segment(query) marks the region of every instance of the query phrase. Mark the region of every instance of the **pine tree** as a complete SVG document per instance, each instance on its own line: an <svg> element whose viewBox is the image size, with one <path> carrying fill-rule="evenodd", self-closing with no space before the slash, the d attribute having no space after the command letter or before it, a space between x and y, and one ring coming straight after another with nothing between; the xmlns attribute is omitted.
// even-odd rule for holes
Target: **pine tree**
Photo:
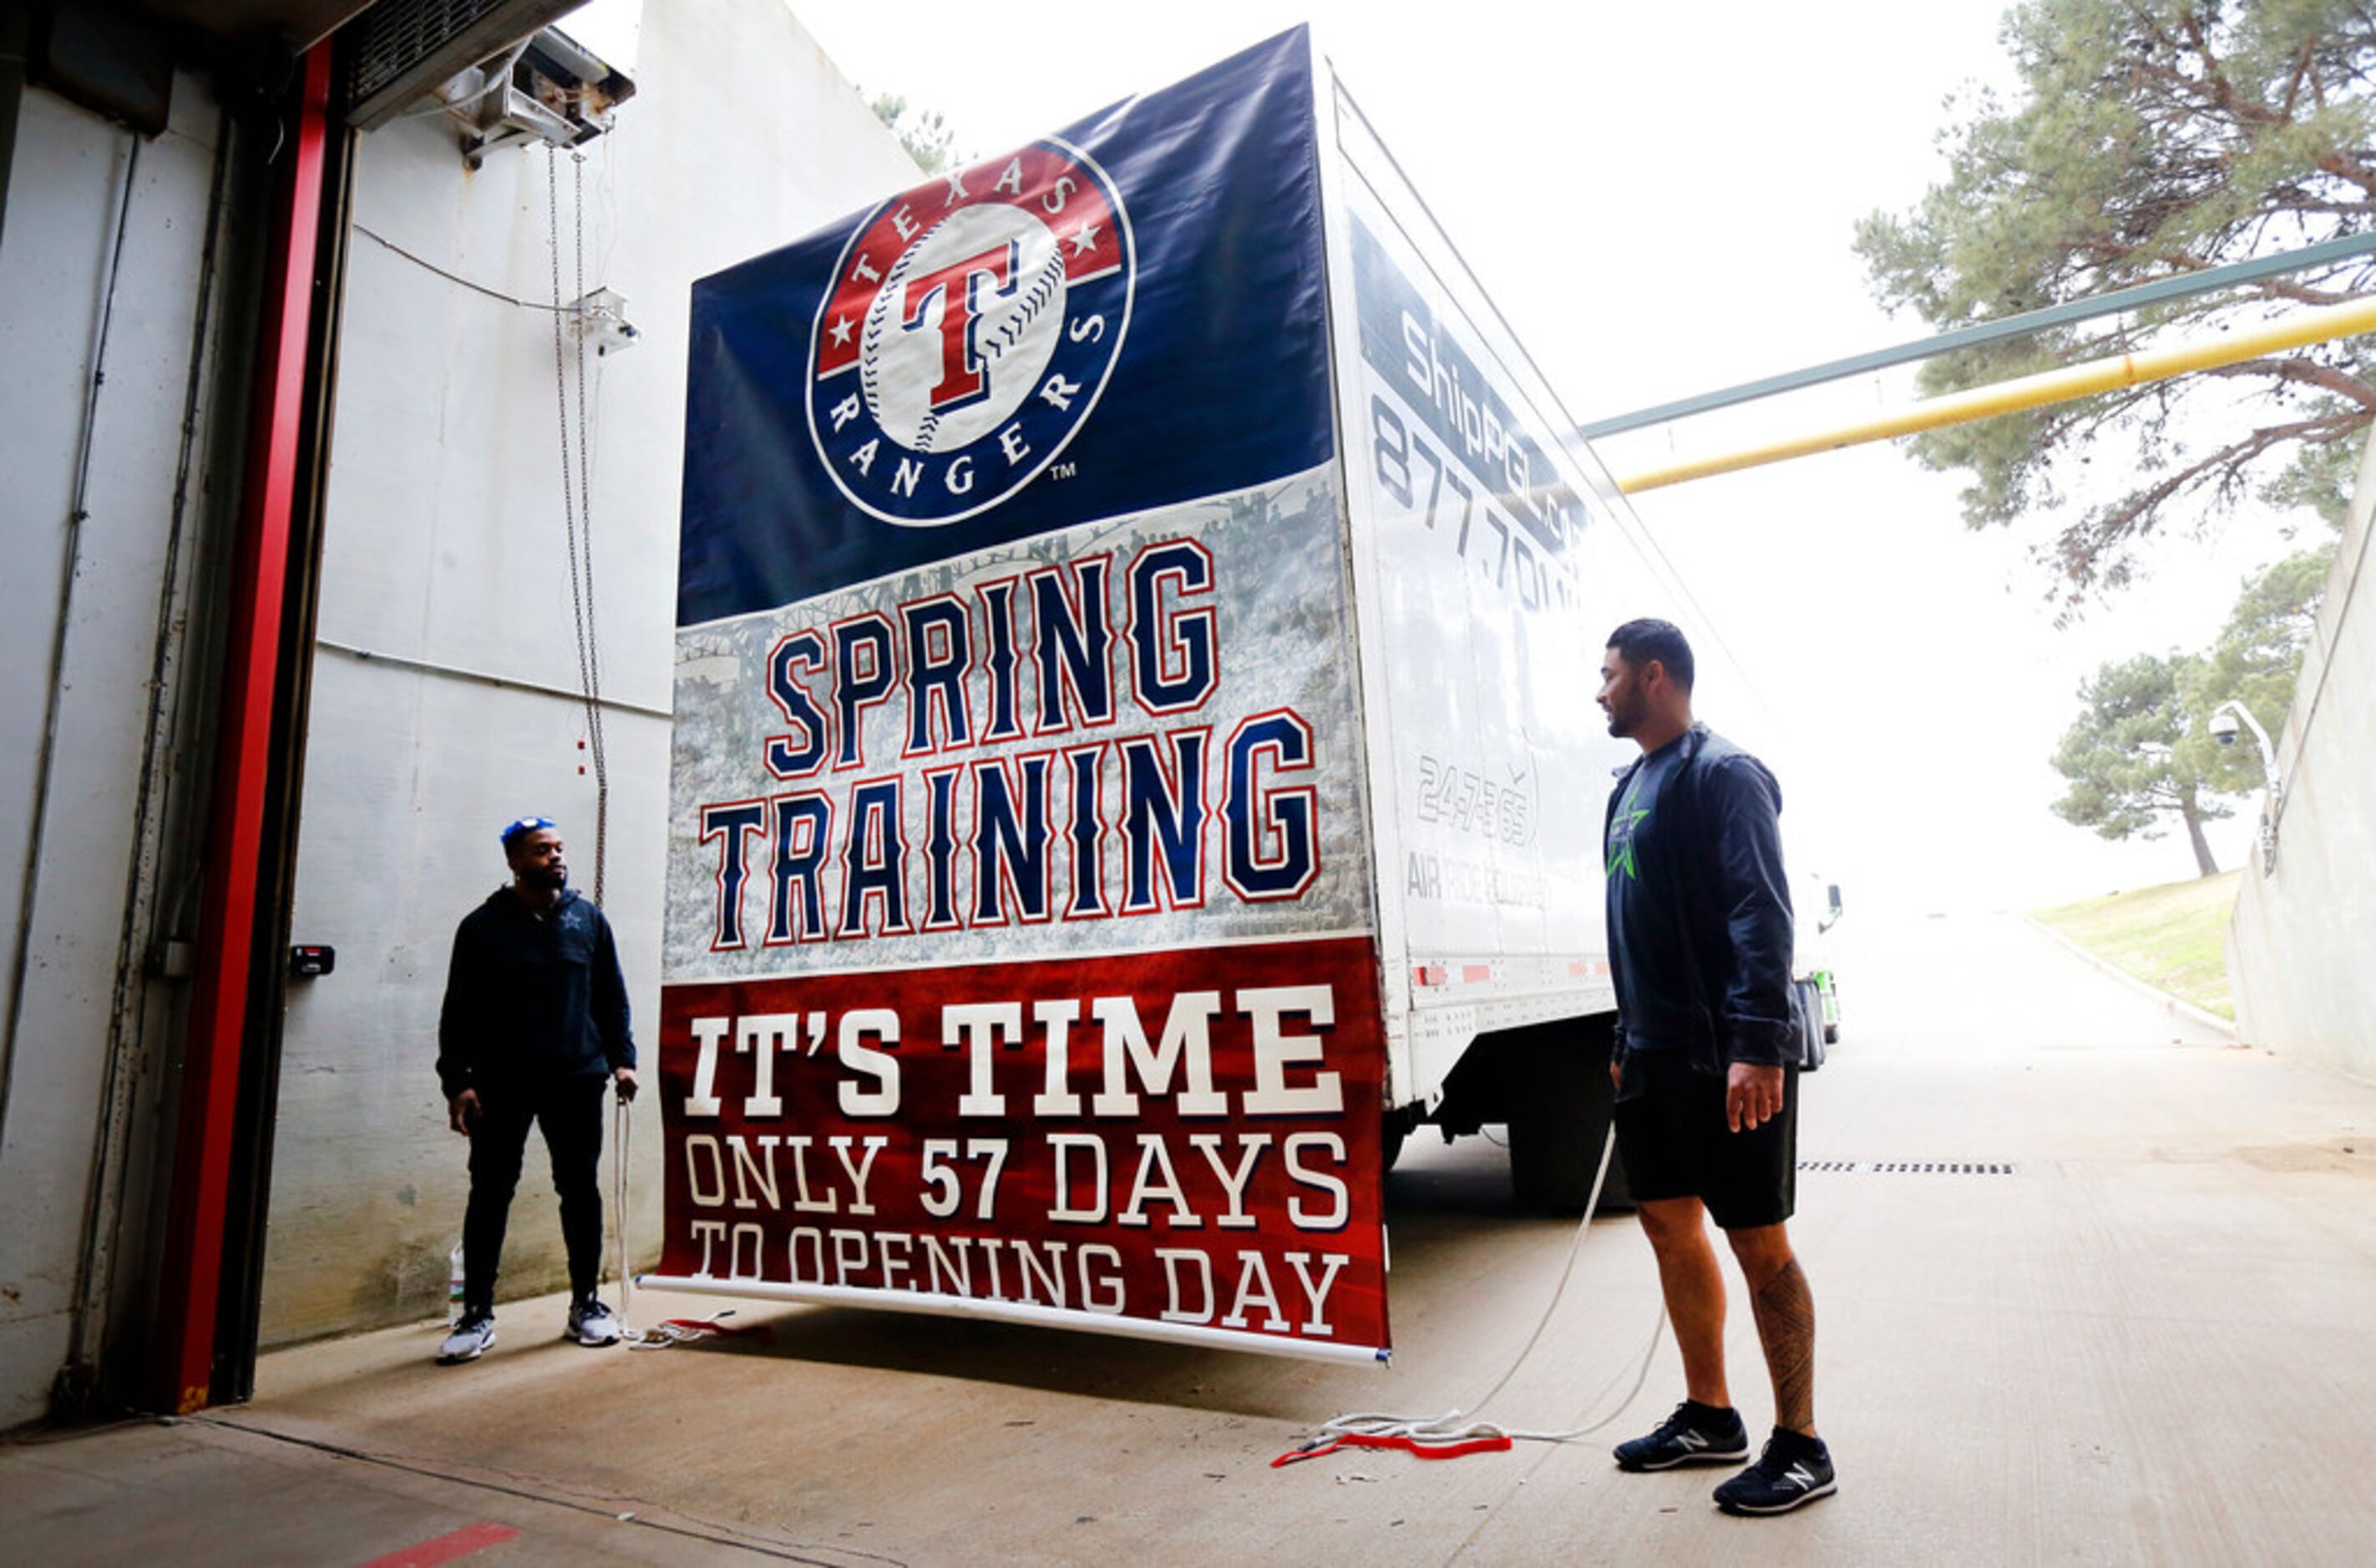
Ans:
<svg viewBox="0 0 2376 1568"><path fill-rule="evenodd" d="M2008 14L2002 36L2020 76L2017 102L1977 91L1942 137L1951 170L1908 213L1874 213L1856 240L1880 299L1946 330L2369 229L2376 208L2376 9L2346 0L2027 0ZM2340 341L2260 358L2209 373L1926 434L1912 447L1928 467L1968 473L1964 516L1977 529L2087 500L2050 552L2073 600L2131 578L2140 540L2163 525L2194 526L2258 487L2263 497L2338 516L2364 430L2376 416L2376 364L2365 341ZM1920 373L1924 391L1938 394L2141 347L2181 325L2195 332L2356 298L2376 289L2376 258L2359 258L1933 360ZM2115 499L2095 499L2116 472Z"/></svg>

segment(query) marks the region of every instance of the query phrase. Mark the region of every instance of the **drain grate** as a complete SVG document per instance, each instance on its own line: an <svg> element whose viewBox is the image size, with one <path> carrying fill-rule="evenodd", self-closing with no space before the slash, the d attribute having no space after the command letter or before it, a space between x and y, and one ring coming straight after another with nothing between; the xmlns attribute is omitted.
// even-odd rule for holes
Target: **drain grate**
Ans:
<svg viewBox="0 0 2376 1568"><path fill-rule="evenodd" d="M2013 1175L2018 1173L2015 1165L2010 1162L1971 1161L1901 1161L1801 1160L1797 1168L1800 1170L1842 1173L1973 1175Z"/></svg>

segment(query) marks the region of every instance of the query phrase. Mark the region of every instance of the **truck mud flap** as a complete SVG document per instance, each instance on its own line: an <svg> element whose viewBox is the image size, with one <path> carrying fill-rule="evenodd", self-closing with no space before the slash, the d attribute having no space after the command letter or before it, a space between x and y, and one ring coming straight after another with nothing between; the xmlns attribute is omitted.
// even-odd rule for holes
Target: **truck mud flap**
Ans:
<svg viewBox="0 0 2376 1568"><path fill-rule="evenodd" d="M1577 1214L1587 1202L1609 1128L1614 1090L1607 1071L1612 1041L1610 1020L1605 1015L1560 1020L1480 1036L1447 1079L1445 1101L1433 1120L1454 1133L1469 1132L1497 1121L1508 1127L1514 1201L1522 1213ZM1632 1208L1620 1163L1612 1158L1599 1212L1622 1212Z"/></svg>

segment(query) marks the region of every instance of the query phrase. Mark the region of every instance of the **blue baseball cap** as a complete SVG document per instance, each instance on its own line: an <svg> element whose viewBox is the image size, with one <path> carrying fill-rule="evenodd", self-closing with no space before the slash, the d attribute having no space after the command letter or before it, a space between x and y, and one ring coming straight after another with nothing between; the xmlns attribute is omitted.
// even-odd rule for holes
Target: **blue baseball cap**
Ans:
<svg viewBox="0 0 2376 1568"><path fill-rule="evenodd" d="M518 838L529 833L556 827L557 824L552 819L539 815L527 815L514 820L503 828L500 835L500 841L507 855Z"/></svg>

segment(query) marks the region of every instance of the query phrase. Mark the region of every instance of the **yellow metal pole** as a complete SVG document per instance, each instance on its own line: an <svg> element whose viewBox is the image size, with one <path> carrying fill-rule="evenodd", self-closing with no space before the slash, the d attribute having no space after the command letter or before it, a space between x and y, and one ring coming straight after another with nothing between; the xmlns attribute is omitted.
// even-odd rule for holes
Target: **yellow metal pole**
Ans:
<svg viewBox="0 0 2376 1568"><path fill-rule="evenodd" d="M2332 339L2376 330L2376 297L2301 314L2259 327L2074 365L1929 399L1879 417L1810 434L1640 473L1620 481L1618 488L1628 494L1824 451L1886 439L2159 380Z"/></svg>

